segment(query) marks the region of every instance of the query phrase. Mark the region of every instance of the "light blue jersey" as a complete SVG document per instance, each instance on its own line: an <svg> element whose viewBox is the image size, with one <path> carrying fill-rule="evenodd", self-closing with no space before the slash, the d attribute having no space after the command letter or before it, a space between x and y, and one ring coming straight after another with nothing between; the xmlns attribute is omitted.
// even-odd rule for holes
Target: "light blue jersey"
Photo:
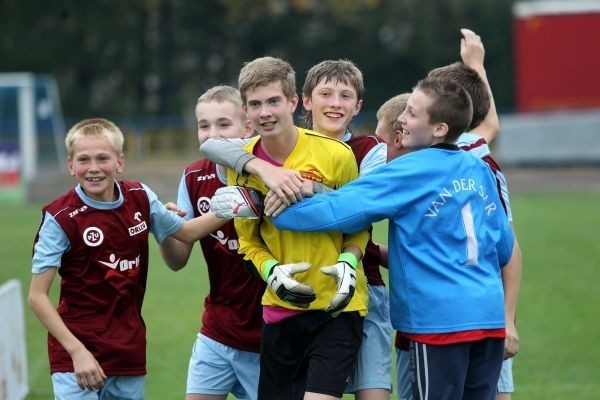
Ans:
<svg viewBox="0 0 600 400"><path fill-rule="evenodd" d="M514 238L497 193L495 178L484 162L450 145L440 145L407 154L333 192L319 195L290 207L273 220L278 229L310 231L323 231L336 230L348 233L359 231L370 224L383 219L389 219L389 266L392 326L399 331L418 334L447 333L477 329L498 329L504 327L503 291L500 268L507 264L512 254Z"/></svg>

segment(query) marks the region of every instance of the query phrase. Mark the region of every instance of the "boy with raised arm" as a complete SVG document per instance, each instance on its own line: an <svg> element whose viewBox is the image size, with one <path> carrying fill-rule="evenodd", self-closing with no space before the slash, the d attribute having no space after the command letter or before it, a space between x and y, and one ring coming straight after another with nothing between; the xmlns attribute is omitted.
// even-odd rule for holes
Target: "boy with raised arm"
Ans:
<svg viewBox="0 0 600 400"><path fill-rule="evenodd" d="M201 326L190 357L187 381L186 400L225 400L229 392L240 398L255 400L257 396L260 360L259 356L262 321L261 299L265 288L264 282L251 274L244 265L238 252L239 244L233 222L223 219L224 225L202 239L200 243L208 271L210 290L205 300ZM208 90L199 98L195 108L199 144L211 137L239 138L252 136L253 129L242 108L241 98L238 90L229 86L217 86ZM177 205L190 218L209 213L209 201L216 190L226 184L226 170L205 159L193 162L186 168L180 181ZM187 264L193 246L168 237L160 246L161 252L169 267L178 270Z"/></svg>
<svg viewBox="0 0 600 400"><path fill-rule="evenodd" d="M400 120L403 127L401 144L396 141L391 153L400 153L400 146L409 149L410 153L392 160L388 164L334 192L318 195L288 208L273 220L280 229L316 231L340 230L350 232L362 229L370 223L386 218L390 219L389 244L389 260L392 322L395 328L410 340L415 380L411 388L416 399L435 398L494 399L504 351L505 321L503 286L510 288L518 285L518 279L500 268L514 268L509 262L513 256L514 238L497 192L495 178L485 163L461 150L452 143L469 127L472 111L470 98L463 88L453 82L427 78L417 85Z"/></svg>

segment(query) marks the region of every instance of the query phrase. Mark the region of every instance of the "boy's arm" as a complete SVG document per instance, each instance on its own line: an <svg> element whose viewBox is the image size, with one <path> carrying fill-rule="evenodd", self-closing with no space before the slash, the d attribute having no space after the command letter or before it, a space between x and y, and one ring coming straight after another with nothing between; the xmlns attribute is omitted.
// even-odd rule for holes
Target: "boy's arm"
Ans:
<svg viewBox="0 0 600 400"><path fill-rule="evenodd" d="M302 199L302 184L303 180L299 172L275 166L266 161L260 159L244 150L243 146L253 139L241 139L209 138L200 147L201 155L218 164L234 170L239 174L248 173L259 177L270 190L287 204L294 203Z"/></svg>
<svg viewBox="0 0 600 400"><path fill-rule="evenodd" d="M519 350L519 338L515 324L517 299L519 294L522 268L522 257L519 245L515 237L511 259L501 272L504 290L506 328L505 351L504 358L506 359L515 356Z"/></svg>
<svg viewBox="0 0 600 400"><path fill-rule="evenodd" d="M240 174L242 174L244 165L250 160L256 158L253 154L247 152L242 148L253 139L244 139L210 138L201 144L199 149L201 157L204 157L215 163L234 170Z"/></svg>
<svg viewBox="0 0 600 400"><path fill-rule="evenodd" d="M216 230L229 221L229 219L219 218L213 212L209 212L200 216L184 222L179 230L171 234L172 237L187 244L192 245L196 241L205 237Z"/></svg>
<svg viewBox="0 0 600 400"><path fill-rule="evenodd" d="M57 267L51 267L39 274L33 274L30 287L28 299L28 303L34 313L52 336L56 338L72 358L74 370L79 388L92 390L101 388L104 384L106 377L103 370L97 361L78 338L73 335L59 315L49 298L48 294L57 271Z"/></svg>
<svg viewBox="0 0 600 400"><path fill-rule="evenodd" d="M174 271L177 271L186 266L194 244L185 243L178 240L171 236L168 236L159 246L159 250L163 259L168 267ZM183 218L187 215L186 211L180 208L176 204L169 202L164 205L168 210L174 212L179 216Z"/></svg>
<svg viewBox="0 0 600 400"><path fill-rule="evenodd" d="M484 60L485 52L483 44L479 36L469 29L462 28L461 32L463 36L461 40L461 48L460 52L462 61L468 66L472 68L478 73L485 84L488 90L490 101L490 108L484 120L477 126L471 132L479 135L485 139L489 145L496 137L500 129L499 121L492 92L484 66Z"/></svg>

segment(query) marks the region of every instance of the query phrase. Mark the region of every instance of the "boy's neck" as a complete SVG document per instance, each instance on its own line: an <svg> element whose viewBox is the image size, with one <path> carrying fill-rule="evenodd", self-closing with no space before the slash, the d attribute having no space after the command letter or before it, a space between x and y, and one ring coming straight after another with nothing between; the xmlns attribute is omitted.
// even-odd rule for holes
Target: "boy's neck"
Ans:
<svg viewBox="0 0 600 400"><path fill-rule="evenodd" d="M268 156L279 163L284 164L287 158L291 153L295 147L298 139L298 133L297 128L292 124L291 127L285 131L283 135L261 137L261 141L263 149Z"/></svg>

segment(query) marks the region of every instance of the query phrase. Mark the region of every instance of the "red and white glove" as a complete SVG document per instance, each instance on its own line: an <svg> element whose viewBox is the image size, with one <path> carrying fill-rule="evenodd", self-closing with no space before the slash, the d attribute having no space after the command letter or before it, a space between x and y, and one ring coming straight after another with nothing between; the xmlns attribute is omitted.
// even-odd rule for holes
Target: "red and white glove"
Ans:
<svg viewBox="0 0 600 400"><path fill-rule="evenodd" d="M252 188L237 186L227 186L218 189L215 193L210 202L211 211L215 212L216 216L220 218L246 218L255 219L260 218L263 212L263 204L264 196L257 190Z"/></svg>

